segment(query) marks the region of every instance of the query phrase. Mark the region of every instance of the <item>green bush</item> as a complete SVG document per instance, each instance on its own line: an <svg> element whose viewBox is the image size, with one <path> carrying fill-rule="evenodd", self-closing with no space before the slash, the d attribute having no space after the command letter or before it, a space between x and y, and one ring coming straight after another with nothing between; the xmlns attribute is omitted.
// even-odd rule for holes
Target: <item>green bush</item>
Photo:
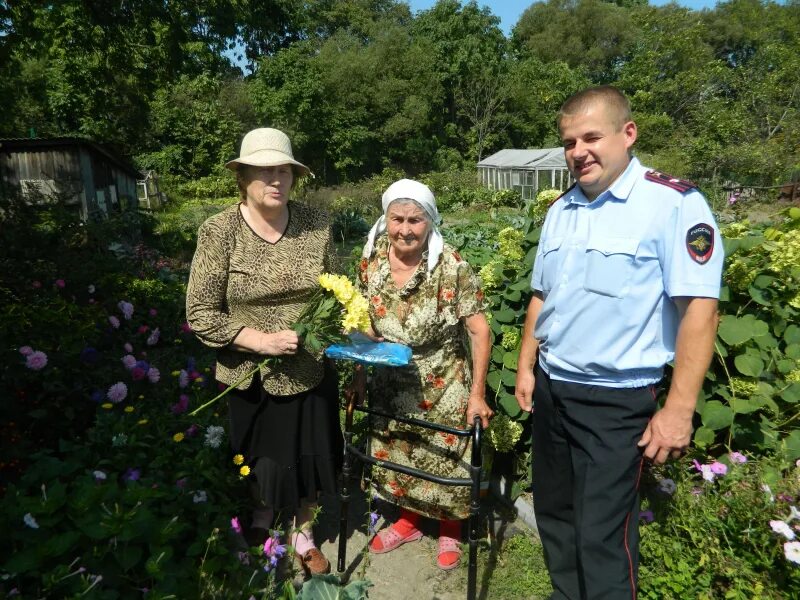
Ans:
<svg viewBox="0 0 800 600"><path fill-rule="evenodd" d="M781 461L770 459L742 461L747 459L739 453L725 454L717 461L710 459L703 465L685 459L664 468L646 484L641 527L640 597L662 600L693 598L767 599L800 598L800 567L788 558L793 552L791 543L786 549L787 538L771 529L771 521L786 523L790 531L800 524L795 516L800 486L800 470L795 466L781 468Z"/></svg>

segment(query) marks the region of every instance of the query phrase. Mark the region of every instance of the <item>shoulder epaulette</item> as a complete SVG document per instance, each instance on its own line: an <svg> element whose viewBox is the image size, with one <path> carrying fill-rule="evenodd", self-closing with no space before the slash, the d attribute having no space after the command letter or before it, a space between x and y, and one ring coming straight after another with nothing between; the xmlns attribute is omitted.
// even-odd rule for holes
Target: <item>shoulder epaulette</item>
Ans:
<svg viewBox="0 0 800 600"><path fill-rule="evenodd" d="M650 170L645 175L645 179L657 183L664 185L682 193L684 193L692 189L697 188L696 184L688 180L679 179L663 173L654 170Z"/></svg>
<svg viewBox="0 0 800 600"><path fill-rule="evenodd" d="M564 191L564 192L554 199L548 204L548 208L551 207L559 200L572 190L577 184L577 182L575 182Z"/></svg>

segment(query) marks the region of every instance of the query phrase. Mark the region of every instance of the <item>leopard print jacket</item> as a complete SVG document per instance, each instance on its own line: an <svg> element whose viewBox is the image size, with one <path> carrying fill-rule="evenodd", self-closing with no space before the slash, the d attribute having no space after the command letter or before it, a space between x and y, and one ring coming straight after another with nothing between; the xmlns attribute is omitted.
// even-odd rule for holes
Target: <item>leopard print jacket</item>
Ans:
<svg viewBox="0 0 800 600"><path fill-rule="evenodd" d="M269 333L288 329L297 321L306 303L318 286L319 273L336 271L336 256L327 214L309 206L289 201L290 218L283 236L273 244L258 236L243 219L238 203L209 218L200 226L187 289L186 308L187 320L198 338L206 345L217 349L216 380L243 390L249 387L251 380L239 381L264 358L255 354L233 350L228 346L245 326ZM297 394L313 388L321 382L324 370L321 356L314 356L301 347L296 355L283 357L276 364L264 366L260 373L264 388L269 394L283 396Z"/></svg>

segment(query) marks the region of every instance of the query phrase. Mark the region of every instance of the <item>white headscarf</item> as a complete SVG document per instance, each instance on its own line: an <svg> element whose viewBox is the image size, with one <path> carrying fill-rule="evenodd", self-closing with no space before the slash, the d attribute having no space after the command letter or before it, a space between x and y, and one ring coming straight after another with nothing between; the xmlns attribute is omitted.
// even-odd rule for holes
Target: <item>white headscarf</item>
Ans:
<svg viewBox="0 0 800 600"><path fill-rule="evenodd" d="M389 206L394 200L405 199L414 200L422 206L431 219L427 243L428 251L427 272L430 273L436 265L443 250L444 241L438 227L441 221L436 205L435 198L428 186L420 182L408 179L401 179L389 186L382 196L382 204L383 214L376 222L370 231L362 253L363 258L369 258L372 254L376 238L386 231L386 214Z"/></svg>

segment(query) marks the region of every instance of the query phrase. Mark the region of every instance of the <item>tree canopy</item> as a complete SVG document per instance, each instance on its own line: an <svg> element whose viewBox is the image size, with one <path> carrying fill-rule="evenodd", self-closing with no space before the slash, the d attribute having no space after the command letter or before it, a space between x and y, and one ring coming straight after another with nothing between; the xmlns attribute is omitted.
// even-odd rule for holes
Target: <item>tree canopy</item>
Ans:
<svg viewBox="0 0 800 600"><path fill-rule="evenodd" d="M242 134L257 125L281 127L291 135L298 157L310 164L322 182L354 180L393 165L414 172L471 164L501 147L548 147L559 143L553 117L566 96L591 84L612 83L629 95L640 130L639 150L660 167L685 177L756 184L781 183L800 171L800 0L778 3L761 0L728 0L712 10L695 11L672 4L657 7L640 0L547 0L529 5L507 38L494 15L475 1L439 0L432 8L414 14L399 0L213 0L209 2L128 0L118 2L21 0L0 3L0 88L5 108L0 113L0 137L82 136L111 144L143 166L190 178L216 172L235 152Z"/></svg>

